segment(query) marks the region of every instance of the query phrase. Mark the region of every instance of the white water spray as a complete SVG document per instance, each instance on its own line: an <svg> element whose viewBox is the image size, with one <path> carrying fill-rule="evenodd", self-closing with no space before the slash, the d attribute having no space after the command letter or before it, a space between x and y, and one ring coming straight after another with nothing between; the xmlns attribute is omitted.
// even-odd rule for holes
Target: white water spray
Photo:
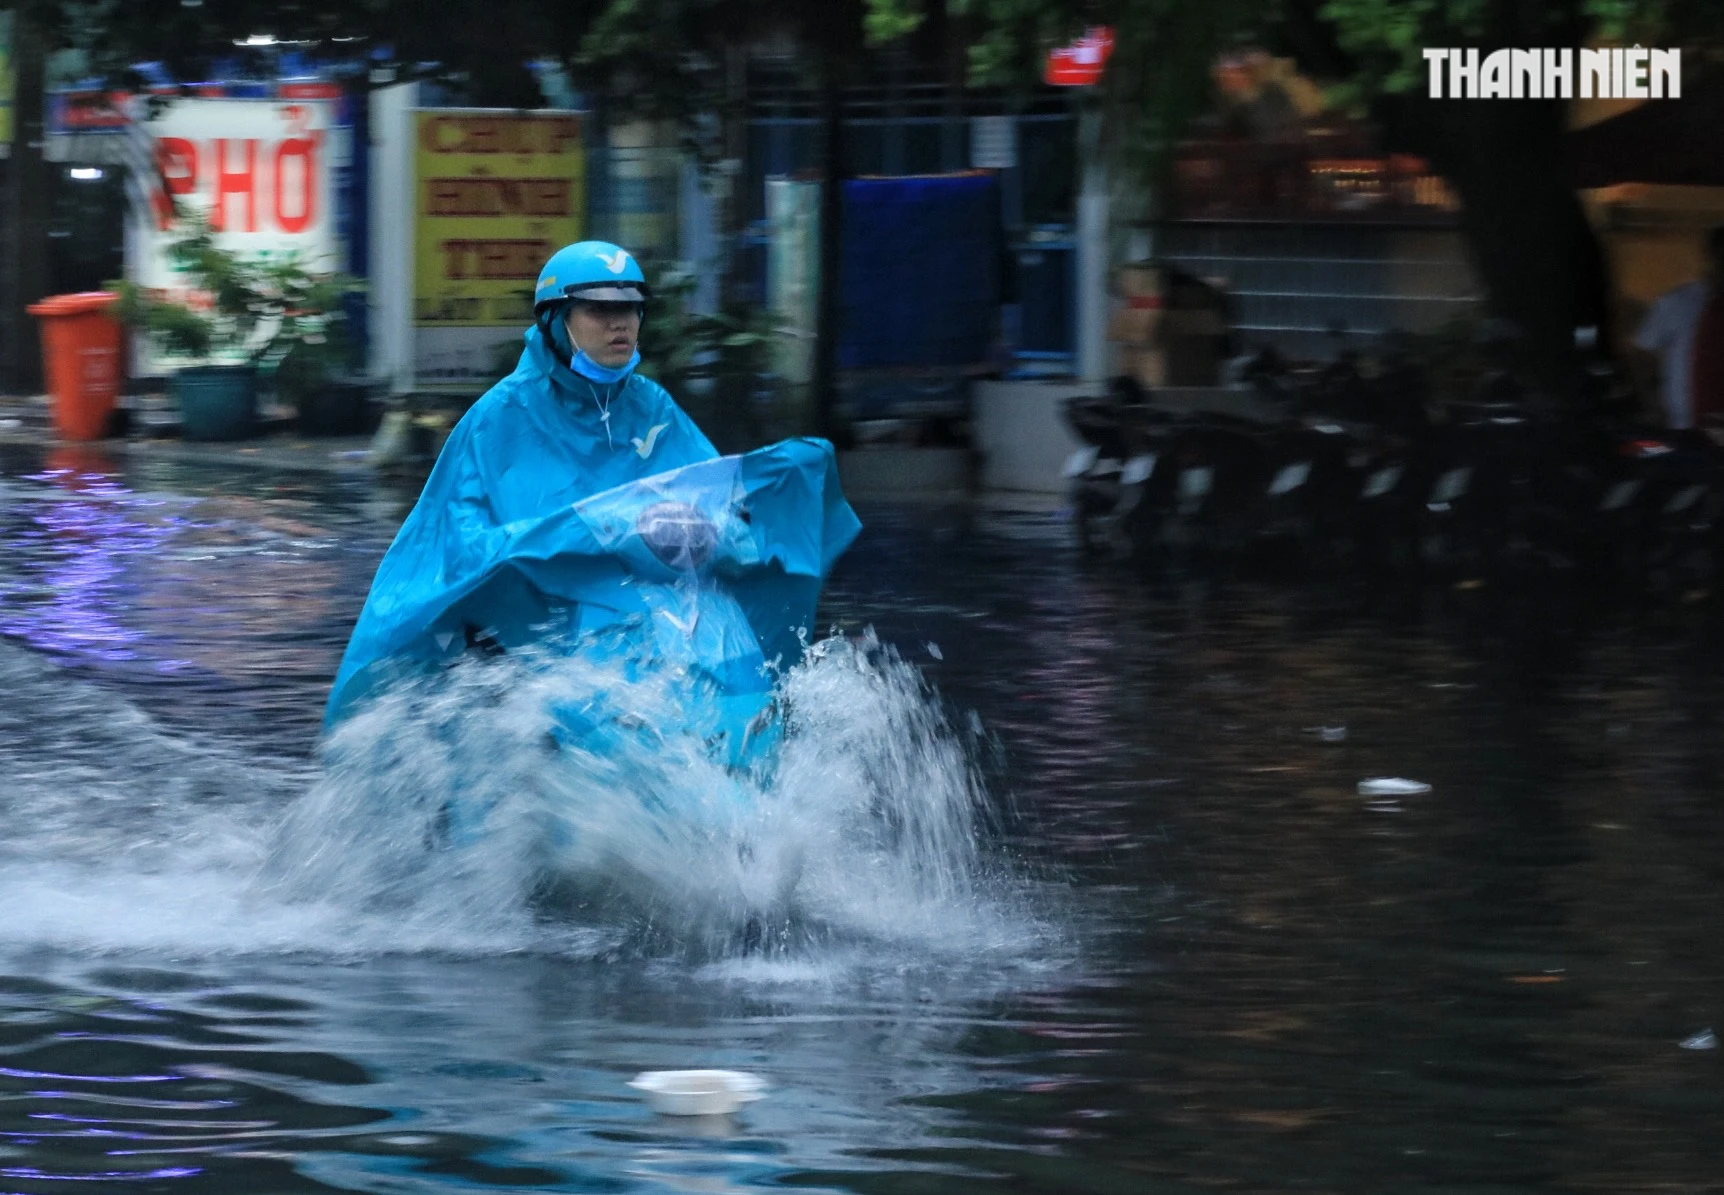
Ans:
<svg viewBox="0 0 1724 1195"><path fill-rule="evenodd" d="M302 764L261 761L165 732L131 706L22 652L0 645L0 670L36 726L0 747L0 761L11 777L3 803L14 828L0 873L0 944L205 953L549 952L589 957L771 960L778 969L881 948L931 954L1021 953L1037 933L987 849L987 807L968 740L951 729L919 673L872 637L825 640L780 681L788 730L770 774L736 777L711 761L703 744L652 729L673 724L670 689L647 682L626 686L582 660L505 659L463 666L393 693L339 730L318 773ZM601 756L550 742L552 710L602 685L631 717L621 749Z"/></svg>
<svg viewBox="0 0 1724 1195"><path fill-rule="evenodd" d="M702 742L654 728L682 725L672 685L651 679L631 682L588 660L501 659L463 665L423 682L402 686L342 727L329 745L327 774L291 814L273 853L268 882L287 900L325 899L403 917L464 922L489 915L498 932L577 925L602 935L608 949L654 953L673 948L701 956L880 936L938 941L973 930L986 873L978 842L985 805L974 767L916 671L870 636L858 643L831 638L782 680L788 732L771 771L737 777L712 761ZM556 712L601 689L630 728L601 755L555 742Z"/></svg>

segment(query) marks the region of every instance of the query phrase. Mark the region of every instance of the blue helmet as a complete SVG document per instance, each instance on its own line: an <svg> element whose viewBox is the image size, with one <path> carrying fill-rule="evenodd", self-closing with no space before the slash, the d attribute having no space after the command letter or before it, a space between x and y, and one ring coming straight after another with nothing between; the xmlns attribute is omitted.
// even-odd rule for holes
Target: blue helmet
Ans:
<svg viewBox="0 0 1724 1195"><path fill-rule="evenodd" d="M575 299L597 302L644 302L649 292L639 263L629 252L612 243L600 241L584 241L564 247L551 256L541 271L534 292L534 310L536 315L547 306Z"/></svg>

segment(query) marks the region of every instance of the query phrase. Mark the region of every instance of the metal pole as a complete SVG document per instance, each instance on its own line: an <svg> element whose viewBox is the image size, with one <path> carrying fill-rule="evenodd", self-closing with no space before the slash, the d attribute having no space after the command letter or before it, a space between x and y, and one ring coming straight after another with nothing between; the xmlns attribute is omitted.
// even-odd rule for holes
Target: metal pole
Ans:
<svg viewBox="0 0 1724 1195"><path fill-rule="evenodd" d="M1108 316L1109 230L1109 202L1107 169L1100 146L1101 112L1094 103L1085 103L1080 113L1078 132L1080 185L1077 207L1076 331L1075 346L1079 376L1086 381L1105 381L1109 364L1106 325Z"/></svg>
<svg viewBox="0 0 1724 1195"><path fill-rule="evenodd" d="M370 351L372 376L388 382L393 393L410 391L415 383L413 217L415 211L414 176L414 112L418 99L418 83L379 86L370 92L371 184L370 193Z"/></svg>

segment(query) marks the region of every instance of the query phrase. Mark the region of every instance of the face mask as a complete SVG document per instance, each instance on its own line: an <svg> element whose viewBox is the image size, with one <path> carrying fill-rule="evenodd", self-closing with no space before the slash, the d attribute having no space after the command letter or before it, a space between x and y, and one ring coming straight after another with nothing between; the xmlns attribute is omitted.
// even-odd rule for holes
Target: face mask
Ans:
<svg viewBox="0 0 1724 1195"><path fill-rule="evenodd" d="M641 356L637 347L628 363L614 368L607 368L600 365L586 354L583 350L577 350L570 359L570 368L579 375L591 381L602 384L612 384L626 379L640 363Z"/></svg>

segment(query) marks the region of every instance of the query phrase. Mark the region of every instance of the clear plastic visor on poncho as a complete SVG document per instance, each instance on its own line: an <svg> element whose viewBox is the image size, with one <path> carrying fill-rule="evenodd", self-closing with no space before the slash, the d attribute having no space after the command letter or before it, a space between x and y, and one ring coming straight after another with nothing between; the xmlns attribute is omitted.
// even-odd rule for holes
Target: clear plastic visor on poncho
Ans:
<svg viewBox="0 0 1724 1195"><path fill-rule="evenodd" d="M459 660L476 635L506 651L551 642L625 668L669 669L689 679L688 730L705 738L723 737L730 762L743 762L746 732L770 698L774 668L795 664L810 633L821 582L861 527L839 490L832 450L826 442L799 439L740 456L715 458L609 489L536 518L475 531L473 543L452 546L397 544L386 557L334 685L326 721L331 725L393 676ZM453 575L445 566L453 559L462 563Z"/></svg>

